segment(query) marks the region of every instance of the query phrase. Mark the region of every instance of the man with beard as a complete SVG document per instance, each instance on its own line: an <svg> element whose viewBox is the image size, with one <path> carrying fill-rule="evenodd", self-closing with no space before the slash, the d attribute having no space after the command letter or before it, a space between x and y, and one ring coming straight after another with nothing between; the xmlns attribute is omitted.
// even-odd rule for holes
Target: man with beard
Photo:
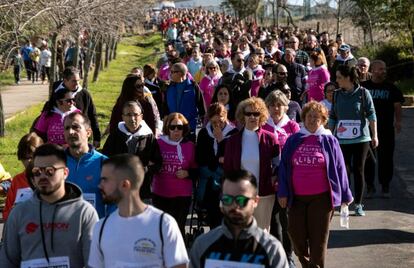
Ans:
<svg viewBox="0 0 414 268"><path fill-rule="evenodd" d="M94 228L88 267L187 267L189 261L183 239L177 224L173 217L143 202L139 194L144 178L144 169L139 157L129 154L122 154L111 157L103 162L102 179L99 187L102 192L104 202L117 204L118 209L108 216L98 222Z"/></svg>
<svg viewBox="0 0 414 268"><path fill-rule="evenodd" d="M378 138L381 141L376 149L377 162L378 166L378 178L382 188L382 197L386 198L390 198L389 186L392 179L394 166L393 159L395 143L395 134L399 134L401 130L402 116L402 104L404 100L402 93L394 84L386 80L386 63L380 60L376 60L371 63L371 70L372 76L371 80L366 81L360 84L369 90L372 96L377 117L377 126ZM372 198L375 193L374 180L375 182L375 163L371 157L368 157L365 166L365 177L367 185L367 198Z"/></svg>
<svg viewBox="0 0 414 268"><path fill-rule="evenodd" d="M89 255L90 244L93 227L98 219L96 212L90 204L82 199L82 192L77 186L71 183L65 182L69 172L66 166L66 156L64 151L60 146L53 144L46 144L37 148L33 156L33 183L36 189L31 199L21 203L12 210L5 225L2 250L0 254L0 267L4 268L11 267L86 267Z"/></svg>
<svg viewBox="0 0 414 268"><path fill-rule="evenodd" d="M222 225L199 237L195 240L190 253L190 267L198 268L201 267L225 267L227 263L234 268L237 262L244 263L245 267L281 267L288 267L286 255L280 242L275 238L257 226L253 213L258 204L259 200L256 178L248 171L240 170L233 173L224 175L222 186L222 195L220 206L224 219Z"/></svg>
<svg viewBox="0 0 414 268"><path fill-rule="evenodd" d="M65 117L64 124L64 135L65 141L68 146L66 150L67 160L67 166L70 172L68 176L67 180L79 186L82 190L84 199L90 202L96 209L100 218L105 216L107 209L110 211L114 208L106 208L102 202L101 194L98 188L100 181L100 176L102 163L107 157L94 149L92 145L88 144L88 139L92 132L89 119L83 114L79 112L75 112Z"/></svg>

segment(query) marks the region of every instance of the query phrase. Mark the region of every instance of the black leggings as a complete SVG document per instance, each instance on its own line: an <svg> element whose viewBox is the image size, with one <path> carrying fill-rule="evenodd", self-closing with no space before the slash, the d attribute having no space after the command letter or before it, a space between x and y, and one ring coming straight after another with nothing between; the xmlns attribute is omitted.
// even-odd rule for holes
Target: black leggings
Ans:
<svg viewBox="0 0 414 268"><path fill-rule="evenodd" d="M187 197L164 197L157 195L153 194L152 201L154 206L159 209L171 215L176 221L182 234L184 239L186 221L189 210L191 203L191 196Z"/></svg>
<svg viewBox="0 0 414 268"><path fill-rule="evenodd" d="M364 176L365 163L369 147L369 142L362 142L364 143L346 144L342 144L340 145L344 158L347 170L348 177L350 180L351 171L354 176L354 192L355 192L354 196L356 204L361 204L363 196L364 189L365 175Z"/></svg>

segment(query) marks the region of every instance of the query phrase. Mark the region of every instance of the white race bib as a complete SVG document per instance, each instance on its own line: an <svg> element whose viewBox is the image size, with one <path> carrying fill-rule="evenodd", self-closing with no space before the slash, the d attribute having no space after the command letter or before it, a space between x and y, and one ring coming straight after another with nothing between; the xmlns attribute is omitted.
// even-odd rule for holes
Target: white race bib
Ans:
<svg viewBox="0 0 414 268"><path fill-rule="evenodd" d="M29 187L25 187L27 188L21 188L17 190L16 196L14 204L17 204L25 201L31 198L33 194L33 192L31 188Z"/></svg>
<svg viewBox="0 0 414 268"><path fill-rule="evenodd" d="M337 126L337 137L340 139L353 139L357 138L361 136L361 120L340 120Z"/></svg>
<svg viewBox="0 0 414 268"><path fill-rule="evenodd" d="M49 262L44 258L36 259L25 261L22 262L20 267L23 268L70 268L70 264L68 255L63 257L55 257L49 258Z"/></svg>
<svg viewBox="0 0 414 268"><path fill-rule="evenodd" d="M83 193L83 197L85 201L89 202L92 206L96 208L96 194L94 193Z"/></svg>
<svg viewBox="0 0 414 268"><path fill-rule="evenodd" d="M137 264L138 263L131 263L120 261L116 261L113 268L156 268L163 267L162 262L160 261L149 262Z"/></svg>
<svg viewBox="0 0 414 268"><path fill-rule="evenodd" d="M233 261L229 261L210 259L206 259L205 266L205 268L264 268L265 266L260 264L246 263L237 262Z"/></svg>

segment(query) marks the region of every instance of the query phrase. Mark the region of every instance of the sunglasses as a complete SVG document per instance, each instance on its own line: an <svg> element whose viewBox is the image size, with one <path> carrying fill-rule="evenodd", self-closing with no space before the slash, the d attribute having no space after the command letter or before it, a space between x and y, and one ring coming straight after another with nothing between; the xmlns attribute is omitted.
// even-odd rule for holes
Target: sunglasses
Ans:
<svg viewBox="0 0 414 268"><path fill-rule="evenodd" d="M284 76L288 74L287 72L277 72L278 75Z"/></svg>
<svg viewBox="0 0 414 268"><path fill-rule="evenodd" d="M243 62L245 60L241 59L236 59L237 62Z"/></svg>
<svg viewBox="0 0 414 268"><path fill-rule="evenodd" d="M56 171L60 169L64 169L66 167L58 167L51 166L47 167L33 167L32 172L33 176L37 177L44 173L45 175L50 177L54 175Z"/></svg>
<svg viewBox="0 0 414 268"><path fill-rule="evenodd" d="M243 208L247 205L248 201L253 198L250 198L243 195L239 195L235 196L225 194L221 197L221 201L224 206L229 206L233 204L235 202L238 207Z"/></svg>
<svg viewBox="0 0 414 268"><path fill-rule="evenodd" d="M171 73L172 74L181 72L179 71L172 70L170 71Z"/></svg>
<svg viewBox="0 0 414 268"><path fill-rule="evenodd" d="M181 131L185 128L184 127L183 125L169 125L169 130L172 131L177 129L177 130Z"/></svg>
<svg viewBox="0 0 414 268"><path fill-rule="evenodd" d="M244 112L244 115L248 117L252 116L257 117L261 116L260 115L260 112Z"/></svg>
<svg viewBox="0 0 414 268"><path fill-rule="evenodd" d="M216 70L218 68L214 67L208 67L209 70Z"/></svg>

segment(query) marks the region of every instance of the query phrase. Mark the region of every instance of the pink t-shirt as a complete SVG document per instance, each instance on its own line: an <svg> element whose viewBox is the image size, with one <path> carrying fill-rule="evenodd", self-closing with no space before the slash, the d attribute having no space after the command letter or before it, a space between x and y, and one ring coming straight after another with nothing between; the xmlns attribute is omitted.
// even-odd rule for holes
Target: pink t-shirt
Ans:
<svg viewBox="0 0 414 268"><path fill-rule="evenodd" d="M312 195L322 193L328 191L330 188L327 176L325 157L322 152L322 147L314 134L304 138L303 143L297 148L292 157L292 176L293 188L295 195Z"/></svg>
<svg viewBox="0 0 414 268"><path fill-rule="evenodd" d="M60 114L53 112L53 114L49 116L47 116L47 112L42 112L42 113L34 128L39 132L45 134L46 134L49 143L52 143L62 145L66 144L64 137L64 127L63 122L64 118L65 117ZM70 112L80 111L81 110L76 109Z"/></svg>
<svg viewBox="0 0 414 268"><path fill-rule="evenodd" d="M259 89L260 89L261 81L263 79L265 72L265 70L260 67L256 67L253 71L253 79L251 87L251 96L253 96L257 97Z"/></svg>
<svg viewBox="0 0 414 268"><path fill-rule="evenodd" d="M327 68L323 65L322 65L311 70L308 74L307 84L308 86L308 95L309 101L314 100L318 102L322 101L324 98L324 86L330 79L330 74Z"/></svg>
<svg viewBox="0 0 414 268"><path fill-rule="evenodd" d="M161 170L153 176L152 189L153 193L163 197L167 197L192 196L192 180L189 178L180 179L176 177L175 172L181 169L187 171L191 168L196 168L197 166L195 160L195 145L191 142L181 143L182 159L182 163L179 158L177 151L177 146L168 144L160 138L158 142L163 160L163 164Z"/></svg>
<svg viewBox="0 0 414 268"><path fill-rule="evenodd" d="M203 95L206 106L207 110L208 109L211 103L212 98L214 94L215 88L217 85L220 78L218 75L212 78L211 77L206 75L202 79L199 86L201 91Z"/></svg>

